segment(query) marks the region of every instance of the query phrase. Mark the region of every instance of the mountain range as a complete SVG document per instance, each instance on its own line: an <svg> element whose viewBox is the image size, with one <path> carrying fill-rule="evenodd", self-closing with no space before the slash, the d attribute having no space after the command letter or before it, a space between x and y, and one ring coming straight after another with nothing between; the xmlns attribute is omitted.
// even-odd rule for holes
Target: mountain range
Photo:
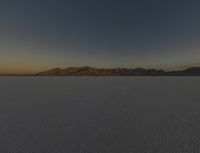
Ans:
<svg viewBox="0 0 200 153"><path fill-rule="evenodd" d="M86 66L84 67L70 67L63 69L59 68L55 68L47 71L36 73L38 74L33 74L36 76L200 76L200 67L192 67L184 70L176 71L165 71L161 69L151 69L137 68L133 69L129 68L112 68L108 69L104 68L97 68Z"/></svg>

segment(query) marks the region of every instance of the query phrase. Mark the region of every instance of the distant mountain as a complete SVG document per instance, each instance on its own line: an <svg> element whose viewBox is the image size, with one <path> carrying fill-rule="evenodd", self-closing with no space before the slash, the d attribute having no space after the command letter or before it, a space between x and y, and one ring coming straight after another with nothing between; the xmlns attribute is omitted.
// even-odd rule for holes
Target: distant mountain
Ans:
<svg viewBox="0 0 200 153"><path fill-rule="evenodd" d="M102 68L97 68L86 66L84 67L69 67L64 69L58 68L56 68L41 72L34 74L0 74L0 76L200 76L200 67L192 67L184 70L174 71L165 71L161 69L150 69L138 68L134 69L128 68L114 68L110 69Z"/></svg>
<svg viewBox="0 0 200 153"><path fill-rule="evenodd" d="M167 72L167 75L180 76L200 76L200 67L193 67L180 71L173 71Z"/></svg>
<svg viewBox="0 0 200 153"><path fill-rule="evenodd" d="M160 70L154 69L150 69L138 68L134 69L124 68L117 68L109 69L101 68L97 68L86 66L84 67L70 67L65 69L57 68L52 69L47 71L41 72L36 74L36 76L200 76L200 67L193 67L180 71L167 71L169 72L159 69Z"/></svg>
<svg viewBox="0 0 200 153"><path fill-rule="evenodd" d="M165 75L166 72L162 70L151 69L135 68L137 69L119 68L108 69L102 68L97 68L86 66L84 67L71 67L64 69L57 68L42 72L35 74L38 76L154 76Z"/></svg>

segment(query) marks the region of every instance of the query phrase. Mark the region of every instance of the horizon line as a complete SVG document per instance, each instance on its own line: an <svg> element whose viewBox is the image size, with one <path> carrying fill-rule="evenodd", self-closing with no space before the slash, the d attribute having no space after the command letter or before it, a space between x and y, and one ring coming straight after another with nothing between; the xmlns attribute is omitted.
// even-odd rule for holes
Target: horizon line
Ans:
<svg viewBox="0 0 200 153"><path fill-rule="evenodd" d="M200 66L185 66L184 68L180 68L172 69L171 67L171 71L169 67L168 70L161 68L153 68L155 67L150 68L146 68L138 66L133 68L129 67L111 67L113 68L109 67L99 67L91 66L85 65L87 66L69 66L64 68L60 67L56 67L43 70L34 72L14 72L4 73L0 73L1 76L23 75L26 76L35 75L39 73L55 69L60 69L62 70L70 68L82 68L86 67L98 69L129 69L134 70L138 69L151 70L161 70L165 72L174 72L174 71L176 72L186 70L192 68L199 68Z"/></svg>

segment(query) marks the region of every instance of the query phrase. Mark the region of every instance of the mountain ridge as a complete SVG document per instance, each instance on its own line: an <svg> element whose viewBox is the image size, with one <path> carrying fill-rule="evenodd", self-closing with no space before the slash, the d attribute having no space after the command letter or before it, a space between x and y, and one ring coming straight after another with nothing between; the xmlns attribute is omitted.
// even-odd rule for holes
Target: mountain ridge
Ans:
<svg viewBox="0 0 200 153"><path fill-rule="evenodd" d="M37 73L36 76L200 76L200 67L191 67L183 70L175 71L165 71L161 69L147 69L141 68L139 67L134 69L130 68L98 68L86 66L82 67L70 67L62 69L60 68L56 68L41 72Z"/></svg>

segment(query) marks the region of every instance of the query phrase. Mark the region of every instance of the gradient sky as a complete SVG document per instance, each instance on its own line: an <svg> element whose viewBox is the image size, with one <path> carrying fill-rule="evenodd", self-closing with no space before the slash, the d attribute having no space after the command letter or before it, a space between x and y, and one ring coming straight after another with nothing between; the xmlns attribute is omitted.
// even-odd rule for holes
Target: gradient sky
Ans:
<svg viewBox="0 0 200 153"><path fill-rule="evenodd" d="M173 69L183 68L189 66L200 66L200 0L0 0L0 73L31 73L56 67L64 68L70 66L84 66L86 65L98 67L127 67L136 68L134 67Z"/></svg>

